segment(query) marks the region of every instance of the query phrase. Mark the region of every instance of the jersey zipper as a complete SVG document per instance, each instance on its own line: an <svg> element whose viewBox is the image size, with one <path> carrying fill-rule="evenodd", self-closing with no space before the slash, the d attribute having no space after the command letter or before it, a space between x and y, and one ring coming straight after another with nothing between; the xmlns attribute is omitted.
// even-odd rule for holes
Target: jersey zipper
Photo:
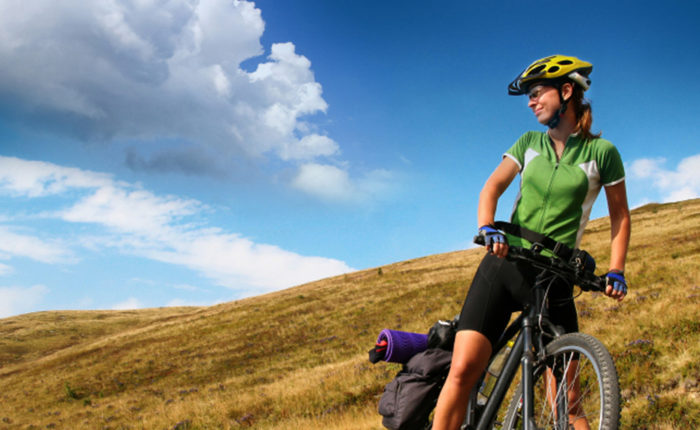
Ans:
<svg viewBox="0 0 700 430"><path fill-rule="evenodd" d="M549 199L551 192L552 185L554 181L554 178L558 170L559 162L557 162L550 176L546 192L543 199L542 206L542 210L540 220L536 231L543 234L543 228L545 216L548 209Z"/></svg>
<svg viewBox="0 0 700 430"><path fill-rule="evenodd" d="M547 190L544 196L542 204L542 211L537 231L543 234L545 234L543 230L545 217L546 213L548 209L548 204L554 179L557 173L559 165L565 154L568 148L568 138L561 156L557 159L556 151L553 145L551 145L552 151L556 160L556 162L548 183ZM551 138L549 135L548 137L551 143Z"/></svg>

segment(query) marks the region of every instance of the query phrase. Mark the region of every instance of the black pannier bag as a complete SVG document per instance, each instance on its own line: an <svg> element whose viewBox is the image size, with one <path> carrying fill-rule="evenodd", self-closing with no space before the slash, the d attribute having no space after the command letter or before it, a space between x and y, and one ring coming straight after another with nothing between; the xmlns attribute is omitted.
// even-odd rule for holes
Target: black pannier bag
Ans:
<svg viewBox="0 0 700 430"><path fill-rule="evenodd" d="M431 327L428 333L428 337L427 348L439 348L451 351L452 352L459 319L459 314L451 321L440 320Z"/></svg>
<svg viewBox="0 0 700 430"><path fill-rule="evenodd" d="M387 384L379 402L379 413L383 416L382 425L391 430L421 430L426 428L430 414L436 405L437 399L450 367L452 352L443 349L428 349L413 356L391 382Z"/></svg>

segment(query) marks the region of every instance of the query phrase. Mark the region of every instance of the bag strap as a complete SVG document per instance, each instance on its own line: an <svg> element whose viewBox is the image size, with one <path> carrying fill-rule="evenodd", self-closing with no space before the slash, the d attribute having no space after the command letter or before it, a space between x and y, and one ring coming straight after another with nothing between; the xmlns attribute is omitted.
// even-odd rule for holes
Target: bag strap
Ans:
<svg viewBox="0 0 700 430"><path fill-rule="evenodd" d="M568 246L545 235L528 229L522 226L502 221L496 221L494 224L497 228L505 232L525 239L534 244L538 244L550 250L558 257L566 261L570 260L573 254L573 250Z"/></svg>

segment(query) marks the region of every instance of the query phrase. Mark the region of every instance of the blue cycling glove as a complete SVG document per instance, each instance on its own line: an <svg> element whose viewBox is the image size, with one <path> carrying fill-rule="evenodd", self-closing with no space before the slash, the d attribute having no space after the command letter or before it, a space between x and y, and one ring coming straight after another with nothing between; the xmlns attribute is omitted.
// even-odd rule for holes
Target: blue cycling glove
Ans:
<svg viewBox="0 0 700 430"><path fill-rule="evenodd" d="M490 249L491 249L494 243L498 243L507 244L507 239L504 232L497 229L492 225L485 225L479 228L479 235L484 238L484 245Z"/></svg>
<svg viewBox="0 0 700 430"><path fill-rule="evenodd" d="M618 270L613 269L606 274L606 284L612 286L615 291L621 291L625 296L627 293L627 284L623 272Z"/></svg>

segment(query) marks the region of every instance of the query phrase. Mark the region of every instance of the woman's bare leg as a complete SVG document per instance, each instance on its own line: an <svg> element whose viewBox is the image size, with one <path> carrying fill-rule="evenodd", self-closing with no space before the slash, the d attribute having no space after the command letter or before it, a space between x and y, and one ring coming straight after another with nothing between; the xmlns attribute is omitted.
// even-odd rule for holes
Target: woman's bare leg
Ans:
<svg viewBox="0 0 700 430"><path fill-rule="evenodd" d="M450 371L440 394L435 412L433 423L433 430L449 430L458 429L464 420L469 396L472 388L487 365L490 357L492 348L489 340L481 333L470 330L464 330L457 333L454 346Z"/></svg>
<svg viewBox="0 0 700 430"><path fill-rule="evenodd" d="M567 388L567 393L569 409L569 423L573 426L575 430L591 430L581 403L581 397L580 384L578 374L578 360L572 360L569 364L566 370ZM551 369L547 368L545 376L547 387L547 398L553 411L556 411L555 400L557 387L555 379Z"/></svg>

